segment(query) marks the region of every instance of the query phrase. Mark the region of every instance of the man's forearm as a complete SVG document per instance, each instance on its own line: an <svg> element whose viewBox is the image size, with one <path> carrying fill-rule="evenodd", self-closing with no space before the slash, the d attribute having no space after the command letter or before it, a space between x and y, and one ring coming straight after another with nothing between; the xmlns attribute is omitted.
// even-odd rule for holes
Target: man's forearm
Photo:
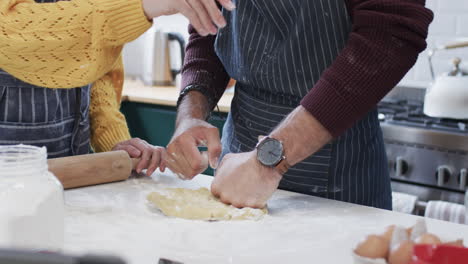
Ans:
<svg viewBox="0 0 468 264"><path fill-rule="evenodd" d="M198 119L205 120L209 117L210 109L209 104L207 98L201 93L197 91L191 91L184 96L178 108L177 114L176 125L176 129L181 121L186 118L193 118Z"/></svg>
<svg viewBox="0 0 468 264"><path fill-rule="evenodd" d="M283 142L286 157L288 162L291 166L296 164L313 154L332 139L331 135L303 106L299 106L292 112L283 121L270 135L270 136Z"/></svg>

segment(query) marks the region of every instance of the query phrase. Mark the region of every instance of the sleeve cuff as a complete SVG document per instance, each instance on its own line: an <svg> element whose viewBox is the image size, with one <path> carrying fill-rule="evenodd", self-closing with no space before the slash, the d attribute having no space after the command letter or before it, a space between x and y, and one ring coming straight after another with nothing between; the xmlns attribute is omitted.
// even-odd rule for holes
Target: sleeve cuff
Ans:
<svg viewBox="0 0 468 264"><path fill-rule="evenodd" d="M115 126L111 126L107 128L105 132L104 132L98 136L94 136L97 138L92 139L92 146L95 152L102 152L111 151L112 149L117 143L131 139L130 133L129 132L127 126L122 126L119 125Z"/></svg>
<svg viewBox="0 0 468 264"><path fill-rule="evenodd" d="M354 123L359 111L352 104L336 91L334 87L324 80L322 78L301 101L301 105L313 115L330 133L335 138L342 134Z"/></svg>
<svg viewBox="0 0 468 264"><path fill-rule="evenodd" d="M112 29L113 39L119 40L119 44L127 43L137 38L152 26L152 22L148 20L145 14L140 0L102 0L95 2L99 4L99 8L109 13L109 22Z"/></svg>

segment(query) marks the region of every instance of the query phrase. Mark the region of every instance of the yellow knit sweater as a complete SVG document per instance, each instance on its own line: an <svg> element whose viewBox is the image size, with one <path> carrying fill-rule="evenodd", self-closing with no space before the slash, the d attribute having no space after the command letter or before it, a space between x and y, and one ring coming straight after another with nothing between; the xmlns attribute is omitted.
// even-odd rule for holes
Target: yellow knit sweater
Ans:
<svg viewBox="0 0 468 264"><path fill-rule="evenodd" d="M140 0L76 0L53 3L36 3L32 0L0 0L0 68L18 78L32 84L49 88L72 88L92 83L90 112L91 128L91 142L95 151L109 151L116 143L130 138L125 119L119 110L123 80L123 67L121 57L122 45L135 39L151 26L143 11Z"/></svg>

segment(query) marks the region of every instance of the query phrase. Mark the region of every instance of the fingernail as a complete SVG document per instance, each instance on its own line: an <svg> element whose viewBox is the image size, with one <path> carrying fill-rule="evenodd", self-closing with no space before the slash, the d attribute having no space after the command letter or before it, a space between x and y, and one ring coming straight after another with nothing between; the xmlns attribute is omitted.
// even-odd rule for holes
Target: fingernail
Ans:
<svg viewBox="0 0 468 264"><path fill-rule="evenodd" d="M227 9L231 11L236 8L235 4L234 3L230 1L230 2L227 3Z"/></svg>
<svg viewBox="0 0 468 264"><path fill-rule="evenodd" d="M207 140L200 140L199 144L198 145L198 146L203 147L207 147Z"/></svg>
<svg viewBox="0 0 468 264"><path fill-rule="evenodd" d="M176 174L178 177L179 178L183 180L186 180L186 177L182 174L180 173L176 173Z"/></svg>
<svg viewBox="0 0 468 264"><path fill-rule="evenodd" d="M218 158L213 159L210 163L211 163L211 167L214 169L216 169L218 165Z"/></svg>
<svg viewBox="0 0 468 264"><path fill-rule="evenodd" d="M206 31L202 30L201 31L200 29L199 34L203 36L207 36L208 34Z"/></svg>

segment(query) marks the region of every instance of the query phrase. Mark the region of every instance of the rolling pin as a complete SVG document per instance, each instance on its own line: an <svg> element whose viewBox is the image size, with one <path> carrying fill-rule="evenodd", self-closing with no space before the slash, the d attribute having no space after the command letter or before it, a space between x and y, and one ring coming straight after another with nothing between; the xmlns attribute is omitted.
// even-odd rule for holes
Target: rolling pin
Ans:
<svg viewBox="0 0 468 264"><path fill-rule="evenodd" d="M140 159L131 159L127 152L123 151L110 151L112 152L107 152L92 154L73 156L48 160L49 171L53 173L59 180L65 189L87 186L125 180L130 176L132 171L136 166Z"/></svg>

